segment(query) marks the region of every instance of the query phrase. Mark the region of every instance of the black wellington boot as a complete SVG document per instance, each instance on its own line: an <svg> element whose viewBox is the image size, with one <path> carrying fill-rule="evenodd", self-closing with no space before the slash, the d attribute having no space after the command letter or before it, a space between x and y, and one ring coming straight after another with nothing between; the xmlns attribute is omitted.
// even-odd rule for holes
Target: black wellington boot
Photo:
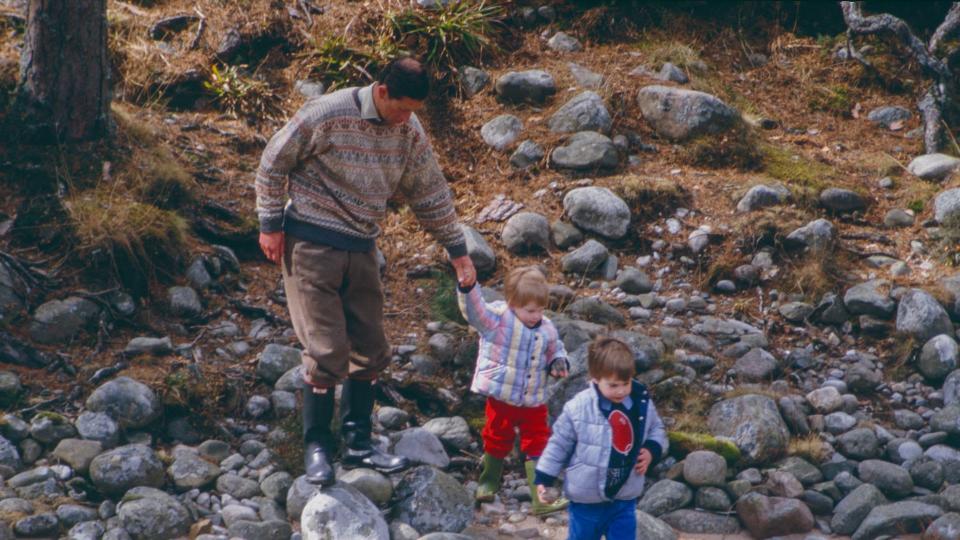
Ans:
<svg viewBox="0 0 960 540"><path fill-rule="evenodd" d="M346 447L341 463L345 468L368 467L384 473L391 473L405 469L409 464L407 458L390 454L382 451L372 444L372 414L375 392L372 382L348 379L344 382L341 397L342 422L341 431Z"/></svg>
<svg viewBox="0 0 960 540"><path fill-rule="evenodd" d="M325 393L320 394L313 391L313 387L304 382L303 391L303 430L305 446L304 462L306 479L309 483L327 486L335 484L335 474L333 466L333 454L336 446L330 426L335 406L335 388L328 388Z"/></svg>

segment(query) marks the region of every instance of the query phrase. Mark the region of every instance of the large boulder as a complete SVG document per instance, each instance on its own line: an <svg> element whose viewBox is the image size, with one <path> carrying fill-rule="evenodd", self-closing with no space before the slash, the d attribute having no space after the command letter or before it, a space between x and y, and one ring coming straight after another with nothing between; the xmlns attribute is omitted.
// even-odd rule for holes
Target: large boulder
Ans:
<svg viewBox="0 0 960 540"><path fill-rule="evenodd" d="M610 132L612 125L612 120L602 98L594 92L586 91L579 94L563 105L549 120L550 131L557 133L564 133L586 131L594 131L606 134Z"/></svg>
<svg viewBox="0 0 960 540"><path fill-rule="evenodd" d="M12 442L0 435L0 478L11 476L23 469L23 463L16 445Z"/></svg>
<svg viewBox="0 0 960 540"><path fill-rule="evenodd" d="M299 349L283 345L271 343L267 345L259 355L256 372L257 376L269 384L273 384L291 369L301 365L302 361L301 356L301 352Z"/></svg>
<svg viewBox="0 0 960 540"><path fill-rule="evenodd" d="M887 291L891 283L884 280L871 280L856 285L847 290L843 299L844 304L848 312L853 315L867 315L883 319L888 319L893 316L896 309L896 304Z"/></svg>
<svg viewBox="0 0 960 540"><path fill-rule="evenodd" d="M592 274L598 272L610 256L609 251L603 244L595 240L591 239L578 248L562 257L561 264L564 273L580 275Z"/></svg>
<svg viewBox="0 0 960 540"><path fill-rule="evenodd" d="M834 532L846 535L853 534L873 508L888 503L888 501L877 487L867 482L857 487L843 498L835 507L830 524Z"/></svg>
<svg viewBox="0 0 960 540"><path fill-rule="evenodd" d="M920 341L925 341L940 334L953 334L954 330L949 316L943 307L933 296L921 289L911 289L901 297L897 310L896 327L898 331L915 338Z"/></svg>
<svg viewBox="0 0 960 540"><path fill-rule="evenodd" d="M956 218L957 215L960 214L960 188L952 188L939 193L934 199L934 217L937 222L943 224Z"/></svg>
<svg viewBox="0 0 960 540"><path fill-rule="evenodd" d="M374 540L381 540L389 538L389 530L386 522L375 505L354 487L340 483L317 492L309 501L300 516L301 530L304 540L335 540L339 539Z"/></svg>
<svg viewBox="0 0 960 540"><path fill-rule="evenodd" d="M162 403L150 387L136 380L126 377L118 377L102 385L93 391L86 401L86 408L91 411L107 413L123 427L128 428L140 428L146 426L159 417L162 412Z"/></svg>
<svg viewBox="0 0 960 540"><path fill-rule="evenodd" d="M481 136L486 144L498 151L504 151L511 147L518 138L523 128L523 123L518 117L508 114L503 114L496 117L483 125L481 129Z"/></svg>
<svg viewBox="0 0 960 540"><path fill-rule="evenodd" d="M583 229L595 233L607 238L618 239L626 235L630 222L631 217L629 208L626 203L609 189L602 187L584 187L571 190L564 197L563 202L564 210L574 224Z"/></svg>
<svg viewBox="0 0 960 540"><path fill-rule="evenodd" d="M78 297L70 297L63 300L55 300L49 301L39 306L34 313L29 329L31 339L38 343L45 344L60 344L67 343L80 336L82 332L95 328L100 315L100 309L97 304L87 299Z"/></svg>
<svg viewBox="0 0 960 540"><path fill-rule="evenodd" d="M593 131L581 131L570 137L563 146L556 147L550 155L550 164L552 168L557 169L576 171L594 171L600 169L611 169L617 166L620 160L618 149L611 139L604 135Z"/></svg>
<svg viewBox="0 0 960 540"><path fill-rule="evenodd" d="M873 508L852 536L852 540L871 540L884 535L900 535L915 532L922 532L927 524L940 517L944 512L940 507L925 503L914 501L903 501Z"/></svg>
<svg viewBox="0 0 960 540"><path fill-rule="evenodd" d="M960 159L949 155L937 153L918 156L913 159L907 168L910 173L925 180L941 180L948 176L960 166Z"/></svg>
<svg viewBox="0 0 960 540"><path fill-rule="evenodd" d="M715 96L701 92L657 85L642 88L638 94L638 101L643 117L659 135L675 140L684 140L704 134L720 133L732 127L739 118L738 112Z"/></svg>
<svg viewBox="0 0 960 540"><path fill-rule="evenodd" d="M659 516L687 506L693 500L693 493L689 487L683 483L667 479L663 479L648 487L637 505L639 510L652 516Z"/></svg>
<svg viewBox="0 0 960 540"><path fill-rule="evenodd" d="M520 72L509 72L498 79L495 84L495 91L499 99L511 103L525 103L542 104L556 93L556 85L552 76L547 72L540 70L531 70Z"/></svg>
<svg viewBox="0 0 960 540"><path fill-rule="evenodd" d="M749 189L737 204L737 212L748 212L758 210L766 207L784 204L790 198L790 192L786 187L781 184L776 184L772 185L756 185Z"/></svg>
<svg viewBox="0 0 960 540"><path fill-rule="evenodd" d="M460 532L473 520L473 498L460 482L447 474L430 466L419 466L405 473L395 491L396 504L393 511L395 518L411 526L422 534L433 532Z"/></svg>
<svg viewBox="0 0 960 540"><path fill-rule="evenodd" d="M799 246L803 246L812 253L826 253L832 248L835 238L836 230L830 221L821 218L810 222L802 227L796 229L787 235L786 240L788 245Z"/></svg>
<svg viewBox="0 0 960 540"><path fill-rule="evenodd" d="M725 437L733 440L741 451L743 464L762 464L772 462L785 454L790 437L788 429L773 399L763 395L748 394L719 402L711 408L708 420L708 428L714 436Z"/></svg>
<svg viewBox="0 0 960 540"><path fill-rule="evenodd" d="M797 499L778 497L769 497L753 492L745 495L739 499L736 504L737 514L755 538L766 538L807 532L811 530L815 524L813 514L805 504Z"/></svg>
<svg viewBox="0 0 960 540"><path fill-rule="evenodd" d="M164 467L158 456L150 447L140 444L134 444L119 447L101 454L94 458L90 465L90 479L101 493L110 495L121 494L132 488L141 486L154 487L161 487L164 482Z"/></svg>
<svg viewBox="0 0 960 540"><path fill-rule="evenodd" d="M117 515L122 526L134 540L164 540L178 538L187 534L192 521L189 511L175 498L161 490L149 487L136 487L127 491L117 507Z"/></svg>
<svg viewBox="0 0 960 540"><path fill-rule="evenodd" d="M960 348L954 338L946 334L941 334L931 338L926 342L921 350L917 364L917 368L926 379L936 382L941 381L958 368L958 359L960 359Z"/></svg>
<svg viewBox="0 0 960 540"><path fill-rule="evenodd" d="M460 225L464 235L466 243L467 251L479 275L486 275L494 271L496 267L496 254L482 235L475 229L467 225Z"/></svg>

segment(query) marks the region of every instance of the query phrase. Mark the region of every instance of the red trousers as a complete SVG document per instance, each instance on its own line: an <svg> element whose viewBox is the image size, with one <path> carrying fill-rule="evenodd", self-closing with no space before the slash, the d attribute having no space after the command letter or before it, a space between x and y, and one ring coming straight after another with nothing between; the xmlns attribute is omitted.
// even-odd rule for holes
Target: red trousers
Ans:
<svg viewBox="0 0 960 540"><path fill-rule="evenodd" d="M539 458L548 442L550 431L547 418L547 408L545 404L535 407L522 407L509 404L487 396L486 407L486 423L481 435L483 440L485 452L498 459L504 459L513 448L517 429L520 435L520 450L530 459Z"/></svg>

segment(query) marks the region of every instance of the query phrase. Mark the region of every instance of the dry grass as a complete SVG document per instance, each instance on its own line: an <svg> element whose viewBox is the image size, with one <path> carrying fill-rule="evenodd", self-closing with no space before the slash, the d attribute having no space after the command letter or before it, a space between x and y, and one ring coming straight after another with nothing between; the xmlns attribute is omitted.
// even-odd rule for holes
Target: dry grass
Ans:
<svg viewBox="0 0 960 540"><path fill-rule="evenodd" d="M759 395L767 397L776 401L785 396L785 394L774 390L768 386L756 384L743 384L726 393L723 396L724 399L732 399L738 397L749 395Z"/></svg>
<svg viewBox="0 0 960 540"><path fill-rule="evenodd" d="M738 121L733 128L723 133L701 136L685 143L680 154L681 161L695 166L709 168L733 168L744 171L752 171L761 168L764 164L764 154L761 150L760 138L745 123Z"/></svg>
<svg viewBox="0 0 960 540"><path fill-rule="evenodd" d="M830 447L821 440L818 434L813 433L802 437L792 437L788 445L787 454L790 456L800 457L816 465L823 463L830 459L831 455Z"/></svg>
<svg viewBox="0 0 960 540"><path fill-rule="evenodd" d="M612 179L614 183L610 186L629 206L633 215L650 217L660 214L670 213L675 209L690 203L690 194L679 184L671 180L657 177L648 177L633 175L626 175Z"/></svg>
<svg viewBox="0 0 960 540"><path fill-rule="evenodd" d="M808 302L815 303L827 292L838 292L847 286L849 280L848 271L855 264L850 253L840 250L835 250L829 254L802 254L785 263L786 271L779 280L779 285L783 290L803 295Z"/></svg>

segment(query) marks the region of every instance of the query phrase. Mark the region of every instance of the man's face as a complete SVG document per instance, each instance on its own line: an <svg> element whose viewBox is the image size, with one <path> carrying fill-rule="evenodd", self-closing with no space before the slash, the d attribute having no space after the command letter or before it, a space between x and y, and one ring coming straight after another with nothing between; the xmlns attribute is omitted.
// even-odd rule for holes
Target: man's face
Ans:
<svg viewBox="0 0 960 540"><path fill-rule="evenodd" d="M377 98L376 105L379 113L384 122L389 125L395 125L404 123L409 120L411 114L421 109L425 102L406 97L395 99L390 97L387 87L381 84L376 84L374 91Z"/></svg>

